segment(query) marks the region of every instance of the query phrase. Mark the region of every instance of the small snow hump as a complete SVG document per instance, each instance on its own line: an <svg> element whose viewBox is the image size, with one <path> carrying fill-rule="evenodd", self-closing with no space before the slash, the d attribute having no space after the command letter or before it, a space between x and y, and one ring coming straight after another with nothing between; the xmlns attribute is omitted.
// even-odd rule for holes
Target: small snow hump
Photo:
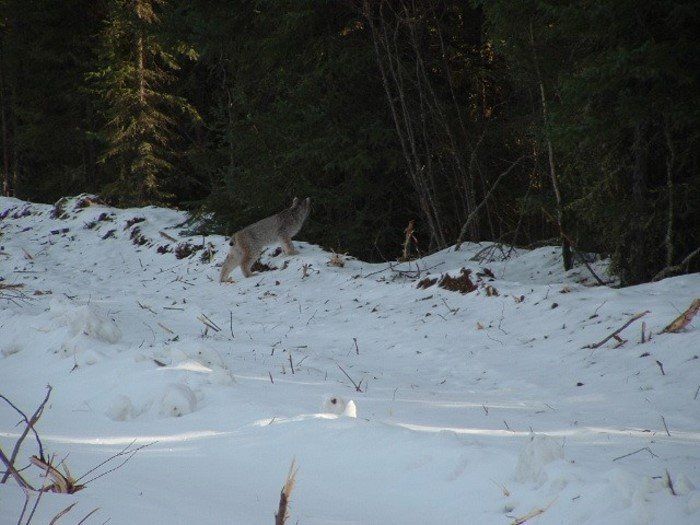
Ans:
<svg viewBox="0 0 700 525"><path fill-rule="evenodd" d="M67 310L67 316L68 324L73 335L83 334L94 339L107 343L113 344L118 342L123 335L113 319L109 318L93 305L86 305Z"/></svg>
<svg viewBox="0 0 700 525"><path fill-rule="evenodd" d="M161 416L170 417L179 417L195 411L197 407L197 399L195 394L188 386L181 384L175 383L168 385L161 400L159 412Z"/></svg>
<svg viewBox="0 0 700 525"><path fill-rule="evenodd" d="M344 416L353 418L357 418L357 407L353 400L346 400L339 396L331 395L325 397L321 407L322 412L334 414L340 416Z"/></svg>
<svg viewBox="0 0 700 525"><path fill-rule="evenodd" d="M516 481L523 483L533 482L541 486L547 479L547 475L545 471L545 466L553 462L564 458L562 443L555 439L545 435L536 434L531 436L531 439L520 452L516 468L515 477Z"/></svg>

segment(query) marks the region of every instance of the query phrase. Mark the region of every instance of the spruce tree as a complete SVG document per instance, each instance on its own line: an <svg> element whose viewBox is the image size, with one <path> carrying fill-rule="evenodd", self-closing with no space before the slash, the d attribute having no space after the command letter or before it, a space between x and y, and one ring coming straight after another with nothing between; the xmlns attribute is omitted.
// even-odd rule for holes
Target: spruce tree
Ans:
<svg viewBox="0 0 700 525"><path fill-rule="evenodd" d="M172 169L170 146L175 137L177 119L183 116L196 118L197 113L183 97L174 95L170 89L179 66L174 53L164 45L161 33L159 9L167 8L165 0L110 0L109 13L103 34L100 57L101 67L93 76L97 80L96 89L106 101L106 125L104 136L106 147L102 159L112 170L114 180L105 187L105 195L123 203L162 202L170 197L168 187Z"/></svg>

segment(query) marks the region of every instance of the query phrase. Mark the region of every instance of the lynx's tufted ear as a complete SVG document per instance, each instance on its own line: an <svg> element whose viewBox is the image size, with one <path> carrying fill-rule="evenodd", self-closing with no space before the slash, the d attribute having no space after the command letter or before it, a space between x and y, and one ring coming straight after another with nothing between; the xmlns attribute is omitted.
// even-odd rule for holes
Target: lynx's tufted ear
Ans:
<svg viewBox="0 0 700 525"><path fill-rule="evenodd" d="M299 201L300 200L296 197L293 198L292 207L296 207L298 205Z"/></svg>

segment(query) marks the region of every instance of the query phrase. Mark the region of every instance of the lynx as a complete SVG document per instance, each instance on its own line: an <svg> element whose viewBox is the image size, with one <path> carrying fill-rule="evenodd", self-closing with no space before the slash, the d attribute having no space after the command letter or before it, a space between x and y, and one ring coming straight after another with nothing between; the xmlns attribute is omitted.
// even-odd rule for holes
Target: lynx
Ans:
<svg viewBox="0 0 700 525"><path fill-rule="evenodd" d="M246 227L233 234L229 242L230 250L223 264L220 275L220 282L227 282L229 274L236 266L240 266L244 277L252 276L251 267L262 251L268 245L279 242L282 246L284 253L290 256L298 253L290 240L298 233L309 214L310 197L301 201L295 197L291 207Z"/></svg>

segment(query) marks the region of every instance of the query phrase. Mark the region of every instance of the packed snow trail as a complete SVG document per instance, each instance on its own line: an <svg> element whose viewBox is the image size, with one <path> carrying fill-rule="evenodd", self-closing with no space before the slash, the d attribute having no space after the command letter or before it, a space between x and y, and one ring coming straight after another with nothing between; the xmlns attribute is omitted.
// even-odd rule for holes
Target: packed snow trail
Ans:
<svg viewBox="0 0 700 525"><path fill-rule="evenodd" d="M299 256L276 255L272 246L261 260L274 269L245 280L236 269L233 284L218 284L218 269L228 245L222 236L194 236L185 231L185 213L160 208L114 209L80 197L65 200L57 207L0 197L0 392L29 412L39 404L49 383L53 388L50 404L36 427L49 451L66 460L73 474L83 473L129 444L156 443L138 452L130 462L74 495L45 494L37 510L36 523L45 523L71 502L79 502L65 521L99 507L91 522L120 524L271 523L285 476L293 457L300 467L291 503L291 523L509 523L540 508L536 523L699 523L700 514L700 350L697 321L680 334L657 334L700 294L700 274L624 289L596 287L584 267L563 274L555 247L515 251L504 261L501 252L482 263L471 259L488 245L472 244L399 265L369 264L346 257L343 267L330 265L331 253L299 241ZM478 289L464 295L432 286L420 289L415 277L459 276L461 268L469 269ZM13 481L0 486L0 523L16 523L25 497ZM11 408L0 404L0 447L10 450L21 428ZM599 341L644 309L650 312L619 335L628 342L617 349L614 339L595 350L582 347ZM35 445L27 439L20 455L24 466ZM666 470L671 477L676 495L667 487ZM25 474L36 482L38 471Z"/></svg>

